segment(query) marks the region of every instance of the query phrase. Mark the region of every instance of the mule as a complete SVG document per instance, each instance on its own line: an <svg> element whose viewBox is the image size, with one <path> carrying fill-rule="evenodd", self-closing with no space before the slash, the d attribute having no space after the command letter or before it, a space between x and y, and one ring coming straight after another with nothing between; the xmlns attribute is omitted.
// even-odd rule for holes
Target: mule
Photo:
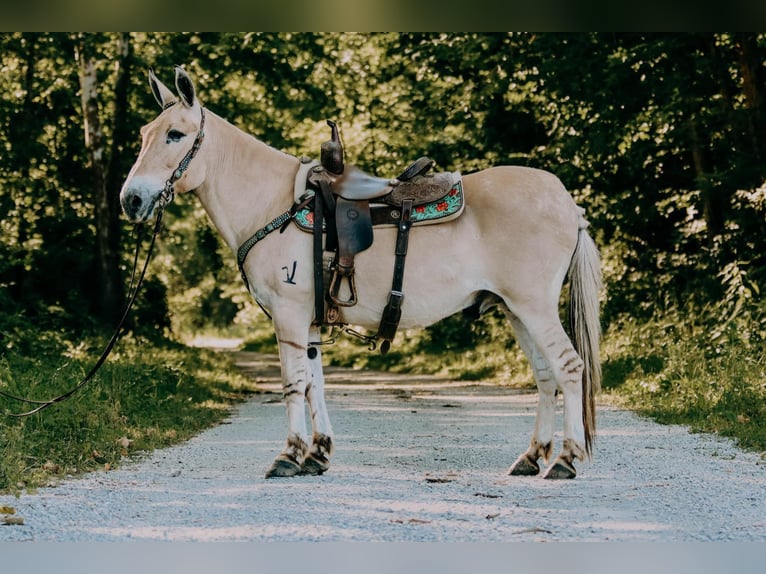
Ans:
<svg viewBox="0 0 766 574"><path fill-rule="evenodd" d="M529 447L510 465L510 475L538 475L541 457L548 464L552 454L557 393L563 396L563 445L559 454L543 475L547 478L573 478L576 474L574 459L590 460L595 434L595 395L600 385L599 328L600 257L583 214L558 178L546 171L518 166L498 166L462 176L466 208L460 217L446 223L413 228L408 254L400 327L406 329L425 327L469 307L483 312L496 305L503 311L531 365L538 392L536 419ZM122 188L120 198L124 213L134 222L146 221L177 193L194 192L232 252L293 205L295 177L302 162L298 158L270 147L200 105L192 79L181 67L175 67L175 94L149 70L149 85L163 112L141 129L142 148ZM289 224L279 233L269 233L254 246L241 266L251 296L272 318L278 344L288 425L286 445L266 473L267 478L323 473L329 468L334 436L326 405L321 348L311 344L319 340L321 318L315 317L311 234ZM355 257L358 303L343 310L346 324L375 330L388 299L397 229L376 229L372 246ZM558 308L563 285L568 278L572 339L561 324ZM311 429L309 436L304 400L309 405ZM285 267L292 273L286 281Z"/></svg>

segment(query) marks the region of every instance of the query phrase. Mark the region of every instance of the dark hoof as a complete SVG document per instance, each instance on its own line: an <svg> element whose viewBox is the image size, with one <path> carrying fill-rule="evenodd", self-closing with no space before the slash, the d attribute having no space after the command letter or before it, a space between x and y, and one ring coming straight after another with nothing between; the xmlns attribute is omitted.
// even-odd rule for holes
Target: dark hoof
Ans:
<svg viewBox="0 0 766 574"><path fill-rule="evenodd" d="M572 465L562 460L558 460L548 469L543 478L548 479L573 479L576 475L576 471Z"/></svg>
<svg viewBox="0 0 766 574"><path fill-rule="evenodd" d="M276 459L266 474L265 479L273 478L290 477L298 475L301 471L301 467L294 462L282 459Z"/></svg>
<svg viewBox="0 0 766 574"><path fill-rule="evenodd" d="M541 471L536 461L532 460L525 454L522 454L516 461L509 470L508 474L514 476L535 476Z"/></svg>
<svg viewBox="0 0 766 574"><path fill-rule="evenodd" d="M322 461L312 455L308 455L304 462L301 470L301 474L306 475L322 475L329 467L329 461L326 460Z"/></svg>

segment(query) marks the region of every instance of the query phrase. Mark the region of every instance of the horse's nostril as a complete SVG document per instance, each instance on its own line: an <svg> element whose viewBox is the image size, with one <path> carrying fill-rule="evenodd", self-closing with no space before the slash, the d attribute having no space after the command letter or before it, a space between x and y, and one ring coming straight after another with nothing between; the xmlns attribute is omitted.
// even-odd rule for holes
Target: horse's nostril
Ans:
<svg viewBox="0 0 766 574"><path fill-rule="evenodd" d="M142 202L141 196L135 195L130 199L130 206L135 210L136 210L141 206Z"/></svg>

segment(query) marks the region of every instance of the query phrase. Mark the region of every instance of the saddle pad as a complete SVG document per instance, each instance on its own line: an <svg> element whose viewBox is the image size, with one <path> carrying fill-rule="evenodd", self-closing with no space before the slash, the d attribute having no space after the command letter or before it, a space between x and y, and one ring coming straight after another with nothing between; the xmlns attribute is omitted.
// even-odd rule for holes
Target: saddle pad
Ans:
<svg viewBox="0 0 766 574"><path fill-rule="evenodd" d="M462 180L458 180L446 196L436 201L412 208L411 218L413 225L424 225L442 223L453 220L461 214L465 207L464 195L462 187ZM401 214L400 210L389 205L370 202L373 226L397 226ZM296 212L294 219L295 223L304 231L309 232L313 231L313 222L314 216L312 207L308 206ZM307 193L313 193L309 189Z"/></svg>

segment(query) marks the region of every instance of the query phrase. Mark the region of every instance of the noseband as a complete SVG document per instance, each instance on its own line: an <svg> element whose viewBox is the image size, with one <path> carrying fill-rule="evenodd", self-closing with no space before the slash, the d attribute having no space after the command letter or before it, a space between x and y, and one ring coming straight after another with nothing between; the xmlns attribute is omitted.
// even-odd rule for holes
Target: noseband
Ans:
<svg viewBox="0 0 766 574"><path fill-rule="evenodd" d="M205 117L205 112L203 107L201 107L201 119L198 133L193 143L191 148L180 161L178 166L172 173L170 178L166 181L164 189L160 194L157 200L161 208L164 208L175 199L174 183L180 179L187 170L192 160L196 155L205 137L204 129ZM178 102L172 102L171 106Z"/></svg>

